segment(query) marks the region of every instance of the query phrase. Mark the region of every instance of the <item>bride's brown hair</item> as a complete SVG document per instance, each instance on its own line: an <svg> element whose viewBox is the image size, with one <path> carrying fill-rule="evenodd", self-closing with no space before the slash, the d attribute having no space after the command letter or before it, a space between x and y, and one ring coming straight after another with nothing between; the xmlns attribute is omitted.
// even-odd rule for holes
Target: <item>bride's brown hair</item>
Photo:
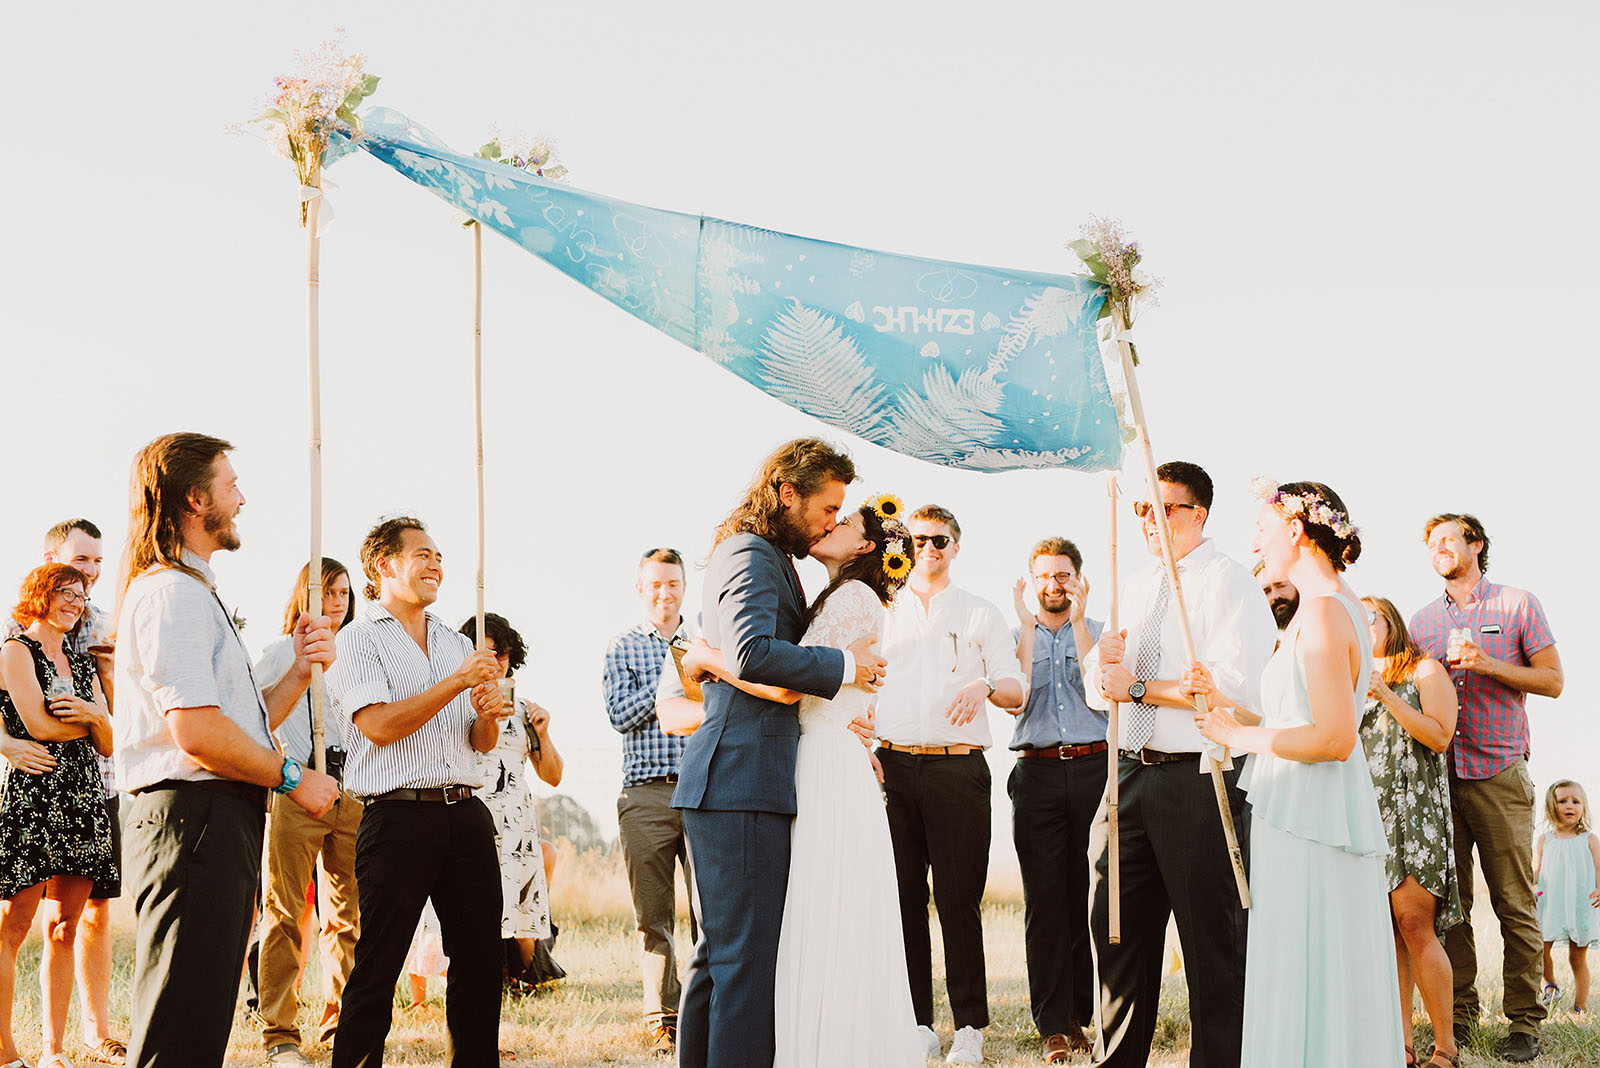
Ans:
<svg viewBox="0 0 1600 1068"><path fill-rule="evenodd" d="M909 571L897 578L891 577L885 569L884 556L888 542L899 539L903 542L902 555L910 558L911 536L907 529L897 521L882 519L870 505L863 505L858 513L863 519L863 535L873 546L872 550L854 558L846 564L806 611L803 621L807 627L814 620L830 595L847 581L860 581L873 590L883 605L888 606L907 580Z"/></svg>

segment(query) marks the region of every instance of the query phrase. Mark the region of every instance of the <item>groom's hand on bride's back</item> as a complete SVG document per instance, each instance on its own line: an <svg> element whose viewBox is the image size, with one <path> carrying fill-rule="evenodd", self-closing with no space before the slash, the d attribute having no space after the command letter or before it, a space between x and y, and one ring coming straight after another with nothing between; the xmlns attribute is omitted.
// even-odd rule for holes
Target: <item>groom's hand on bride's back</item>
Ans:
<svg viewBox="0 0 1600 1068"><path fill-rule="evenodd" d="M878 638L866 635L849 646L848 651L854 659L856 670L854 684L871 692L877 691L886 672L887 661L877 654L872 648L877 645Z"/></svg>

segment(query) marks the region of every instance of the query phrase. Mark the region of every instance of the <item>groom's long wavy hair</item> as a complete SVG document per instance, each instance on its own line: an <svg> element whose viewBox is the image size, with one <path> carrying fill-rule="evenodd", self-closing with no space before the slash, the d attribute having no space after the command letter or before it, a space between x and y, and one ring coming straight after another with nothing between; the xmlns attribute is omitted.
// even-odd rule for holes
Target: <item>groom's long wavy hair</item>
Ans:
<svg viewBox="0 0 1600 1068"><path fill-rule="evenodd" d="M827 599L837 588L852 580L862 582L872 589L886 608L907 581L910 571L896 579L885 571L884 556L889 542L898 539L902 542L902 554L911 559L912 537L906 527L894 520L885 520L869 505L864 505L858 510L863 519L863 535L873 546L873 550L855 558L846 564L806 610L802 621L807 628L816 617Z"/></svg>
<svg viewBox="0 0 1600 1068"><path fill-rule="evenodd" d="M779 447L763 463L742 500L717 528L713 548L728 537L740 533L753 533L781 546L783 538L783 508L779 494L780 487L785 483L792 485L802 498L814 496L829 479L849 484L857 478L852 458L820 439L797 439Z"/></svg>

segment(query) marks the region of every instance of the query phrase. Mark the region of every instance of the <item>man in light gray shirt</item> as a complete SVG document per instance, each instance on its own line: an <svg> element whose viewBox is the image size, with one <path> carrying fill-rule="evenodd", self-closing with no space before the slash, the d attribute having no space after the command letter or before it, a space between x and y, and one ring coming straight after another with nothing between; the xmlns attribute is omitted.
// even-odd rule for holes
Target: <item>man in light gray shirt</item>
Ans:
<svg viewBox="0 0 1600 1068"><path fill-rule="evenodd" d="M226 1051L260 873L266 795L273 788L314 815L327 811L338 795L337 782L279 754L267 725L305 692L313 663L332 664L335 645L325 617L302 617L295 627L293 667L266 693L253 680L249 657L215 589L210 560L215 552L240 548L234 518L244 503L225 440L179 432L155 439L135 458L134 497L125 562L130 578L122 599L115 670L117 705L115 733L118 780L133 796L125 843L125 877L135 902L136 944L129 1063L144 1068L221 1066Z"/></svg>

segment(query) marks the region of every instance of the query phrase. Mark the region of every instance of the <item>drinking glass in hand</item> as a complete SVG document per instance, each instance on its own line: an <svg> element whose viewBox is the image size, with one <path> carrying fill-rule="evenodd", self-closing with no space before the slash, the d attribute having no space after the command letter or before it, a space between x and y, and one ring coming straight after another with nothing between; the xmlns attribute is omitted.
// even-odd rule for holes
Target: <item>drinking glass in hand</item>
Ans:
<svg viewBox="0 0 1600 1068"><path fill-rule="evenodd" d="M1447 657L1452 666L1458 666L1461 658L1464 644L1471 640L1471 629L1467 627L1450 628L1448 639Z"/></svg>

